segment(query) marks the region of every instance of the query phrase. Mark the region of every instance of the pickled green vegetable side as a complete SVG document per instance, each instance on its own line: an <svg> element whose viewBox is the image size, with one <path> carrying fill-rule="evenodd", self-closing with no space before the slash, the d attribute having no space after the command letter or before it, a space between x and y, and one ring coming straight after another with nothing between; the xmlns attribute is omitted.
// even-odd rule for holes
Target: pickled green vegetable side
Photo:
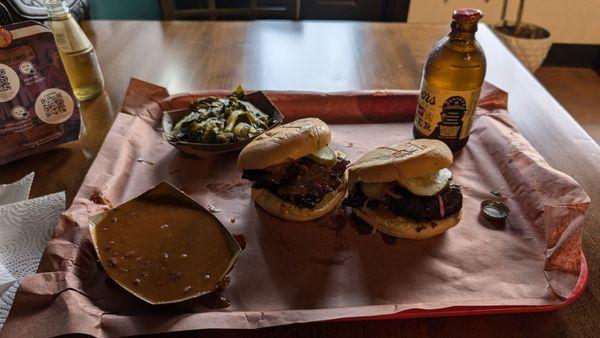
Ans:
<svg viewBox="0 0 600 338"><path fill-rule="evenodd" d="M206 97L190 103L190 108L192 112L180 120L174 127L171 133L171 137L178 141L194 143L215 143L222 144L240 141L253 137L267 130L274 122L268 115L257 108L251 103L243 100L245 92L240 84L235 91L224 98Z"/></svg>

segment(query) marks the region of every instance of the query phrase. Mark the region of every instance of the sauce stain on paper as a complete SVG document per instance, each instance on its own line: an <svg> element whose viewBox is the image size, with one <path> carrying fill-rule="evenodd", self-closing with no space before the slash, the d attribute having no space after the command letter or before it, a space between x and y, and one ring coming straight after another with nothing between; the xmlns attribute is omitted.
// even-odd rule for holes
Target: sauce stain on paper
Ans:
<svg viewBox="0 0 600 338"><path fill-rule="evenodd" d="M242 182L234 184L230 184L218 182L213 182L206 185L206 189L226 199L241 199L246 197L247 193L247 189L245 189L246 183Z"/></svg>
<svg viewBox="0 0 600 338"><path fill-rule="evenodd" d="M144 163L150 165L155 165L156 163L156 162L152 160L148 160L141 158L136 158L136 161L139 163Z"/></svg>
<svg viewBox="0 0 600 338"><path fill-rule="evenodd" d="M335 258L336 257L331 258L315 257L310 257L311 261L320 265L326 266L337 265L344 265L346 261L352 258L352 256L345 256L347 257Z"/></svg>
<svg viewBox="0 0 600 338"><path fill-rule="evenodd" d="M111 209L112 205L111 201L107 199L104 193L104 192L99 191L95 191L90 197L90 201L91 201L95 204L99 205L103 205L105 209Z"/></svg>

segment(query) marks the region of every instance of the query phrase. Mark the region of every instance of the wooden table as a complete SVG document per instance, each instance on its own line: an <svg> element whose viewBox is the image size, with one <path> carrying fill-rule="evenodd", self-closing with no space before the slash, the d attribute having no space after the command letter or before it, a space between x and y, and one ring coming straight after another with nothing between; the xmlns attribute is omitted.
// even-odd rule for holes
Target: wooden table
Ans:
<svg viewBox="0 0 600 338"><path fill-rule="evenodd" d="M328 22L183 22L92 21L83 23L84 30L94 42L107 84L107 92L97 99L82 104L85 128L80 141L0 167L0 183L11 182L32 171L37 173L31 194L36 196L64 190L70 203L118 111L130 78L134 77L165 86L173 93L197 89L232 89L239 83L254 89L333 91L365 89L418 89L423 61L432 44L449 30L446 26L391 23ZM600 336L600 287L595 283L599 280L600 246L600 148L560 105L499 41L487 26L482 26L477 36L486 53L488 64L486 80L509 92L509 110L524 135L553 167L565 172L582 184L592 199L584 232L584 246L590 268L590 281L586 290L578 301L563 309L548 313L538 313L384 321L338 322L295 325L249 331L202 331L189 335L200 336L309 337L368 337L408 335L421 337L438 336L448 337L472 334L497 337L518 336Z"/></svg>

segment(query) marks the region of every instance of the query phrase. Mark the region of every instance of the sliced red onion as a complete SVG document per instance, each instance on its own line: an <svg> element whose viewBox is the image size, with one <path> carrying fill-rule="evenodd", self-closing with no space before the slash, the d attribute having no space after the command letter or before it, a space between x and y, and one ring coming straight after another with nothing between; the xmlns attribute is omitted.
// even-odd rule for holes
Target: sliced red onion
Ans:
<svg viewBox="0 0 600 338"><path fill-rule="evenodd" d="M399 195L395 193L394 193L391 189L387 191L386 194L397 200L403 199L401 198L403 197Z"/></svg>
<svg viewBox="0 0 600 338"><path fill-rule="evenodd" d="M436 195L439 203L440 214L441 218L444 218L445 216L445 212L444 203L442 198L440 194L438 194Z"/></svg>

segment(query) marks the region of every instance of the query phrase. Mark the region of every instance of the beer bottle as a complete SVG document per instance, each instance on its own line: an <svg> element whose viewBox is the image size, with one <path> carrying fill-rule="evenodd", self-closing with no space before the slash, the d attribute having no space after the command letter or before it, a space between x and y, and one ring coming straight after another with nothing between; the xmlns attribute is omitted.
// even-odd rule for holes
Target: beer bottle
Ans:
<svg viewBox="0 0 600 338"><path fill-rule="evenodd" d="M103 92L104 86L104 80L96 55L93 45L83 31L70 12L64 0L45 0L46 5L49 16L49 25L54 34L60 57L67 73L70 82L75 95L79 101L84 101L92 99L98 96Z"/></svg>
<svg viewBox="0 0 600 338"><path fill-rule="evenodd" d="M474 114L479 97L486 70L486 60L483 51L475 38L478 21L484 16L479 9L459 9L454 12L452 17L451 32L445 37L438 41L429 54L424 66L414 124L413 133L415 138L429 138L438 139L444 142L454 151L461 149L467 142Z"/></svg>

